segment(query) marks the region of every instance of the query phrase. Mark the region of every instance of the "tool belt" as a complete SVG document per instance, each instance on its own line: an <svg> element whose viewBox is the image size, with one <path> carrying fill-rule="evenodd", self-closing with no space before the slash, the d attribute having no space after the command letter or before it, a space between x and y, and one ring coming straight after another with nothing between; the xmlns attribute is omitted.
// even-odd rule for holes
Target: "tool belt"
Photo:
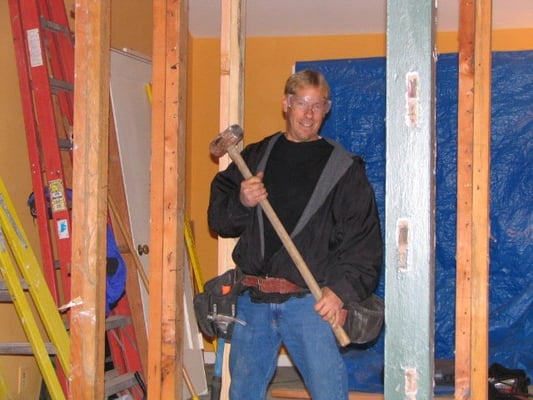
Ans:
<svg viewBox="0 0 533 400"><path fill-rule="evenodd" d="M352 343L359 344L366 344L376 339L381 331L384 321L384 303L382 299L373 293L370 297L361 302L351 302L345 305L342 311L341 322ZM301 287L288 280L282 278L262 277L250 275L243 275L240 281L241 285L246 288L254 288L258 291L266 295L270 294L275 295L280 294L289 295L299 293L306 293L310 290Z"/></svg>
<svg viewBox="0 0 533 400"><path fill-rule="evenodd" d="M202 332L208 337L218 337L226 339L229 343L232 335L234 323L235 321L245 326L245 322L236 318L236 307L237 299L243 288L240 283L241 273L235 269L230 269L224 273L206 282L204 286L204 291L195 295L193 300L195 313L198 324Z"/></svg>
<svg viewBox="0 0 533 400"><path fill-rule="evenodd" d="M241 284L246 287L252 287L263 293L274 293L285 294L298 293L307 291L307 289L301 287L284 278L262 277L251 275L244 275L241 281Z"/></svg>

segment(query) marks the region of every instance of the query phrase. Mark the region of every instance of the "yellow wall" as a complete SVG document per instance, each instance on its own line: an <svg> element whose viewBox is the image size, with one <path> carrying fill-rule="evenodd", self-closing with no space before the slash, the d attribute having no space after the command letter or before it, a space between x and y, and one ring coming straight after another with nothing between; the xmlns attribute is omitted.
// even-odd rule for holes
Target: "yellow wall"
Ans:
<svg viewBox="0 0 533 400"><path fill-rule="evenodd" d="M264 136L284 128L280 103L285 79L291 72L295 61L375 57L384 55L386 51L386 40L384 35L359 35L353 36L250 38L246 40L245 57L245 115L244 119L245 143L253 142ZM217 171L219 166L209 157L209 144L219 131L219 41L215 39L197 39L192 42L192 53L189 63L190 67L189 130L190 151L188 153L189 176L187 197L188 205L196 237L196 243L204 280L217 274L217 252L216 239L210 235L206 220L206 213L210 180ZM533 29L521 30L498 31L493 34L493 47L495 51L533 50ZM442 33L437 36L437 48L440 53L457 52L457 33Z"/></svg>
<svg viewBox="0 0 533 400"><path fill-rule="evenodd" d="M386 44L384 35L361 35L356 36L303 37L289 38L250 38L246 40L245 89L245 143L249 143L284 127L280 106L280 101L284 82L295 61L384 56ZM197 39L190 41L189 50L187 165L187 210L192 220L196 244L204 280L216 275L217 254L216 239L209 233L206 220L209 184L219 167L209 154L209 144L219 132L219 39ZM28 195L31 191L31 179L19 95L18 83L12 43L7 2L0 1L0 68L3 80L0 104L0 175L6 184L34 249L38 253L39 247L36 229L25 204ZM149 55L152 47L152 0L113 0L112 5L112 46L116 48L127 48ZM32 357L1 356L0 369L6 373L5 379L15 398L37 398L40 376ZM514 31L501 31L494 34L493 42L495 50L516 50L533 49L533 29ZM24 336L10 304L0 304L0 321L11 329L0 329L0 341L24 341ZM456 51L456 33L445 33L438 36L438 50L443 53ZM27 390L16 396L16 382L19 367L29 368L29 378ZM72 1L66 0L69 9Z"/></svg>

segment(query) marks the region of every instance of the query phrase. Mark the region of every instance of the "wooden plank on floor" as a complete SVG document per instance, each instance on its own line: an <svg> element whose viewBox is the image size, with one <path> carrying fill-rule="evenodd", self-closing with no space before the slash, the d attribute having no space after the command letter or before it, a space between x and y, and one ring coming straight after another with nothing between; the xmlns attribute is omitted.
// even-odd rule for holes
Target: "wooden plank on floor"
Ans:
<svg viewBox="0 0 533 400"><path fill-rule="evenodd" d="M105 268L101 267L106 264L106 233L107 213L109 100L110 42L110 3L91 0L79 0L76 7L75 30L76 43L75 50L74 119L73 176L73 190L75 194L72 215L72 250L71 299L81 298L80 304L72 308L70 324L72 369L70 391L71 399L104 399L104 372L105 356L104 346L105 324Z"/></svg>
<svg viewBox="0 0 533 400"><path fill-rule="evenodd" d="M273 389L271 392L271 396L275 398L290 399L311 399L310 395L306 390L302 389L286 389L280 388L278 389ZM379 393L353 392L349 392L349 400L384 400L384 395ZM436 396L433 400L448 400L454 396Z"/></svg>

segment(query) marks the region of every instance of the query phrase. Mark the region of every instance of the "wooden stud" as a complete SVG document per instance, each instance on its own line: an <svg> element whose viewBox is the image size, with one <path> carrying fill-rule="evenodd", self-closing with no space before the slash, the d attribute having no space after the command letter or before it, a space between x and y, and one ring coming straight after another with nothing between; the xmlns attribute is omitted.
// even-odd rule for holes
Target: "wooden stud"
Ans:
<svg viewBox="0 0 533 400"><path fill-rule="evenodd" d="M188 0L153 0L153 79L152 130L150 230L150 301L148 371L148 399L166 399L181 398L183 383L182 375L183 307L183 294L184 250L184 231L185 147L187 47L188 31Z"/></svg>
<svg viewBox="0 0 533 400"><path fill-rule="evenodd" d="M221 0L221 63L220 92L220 131L224 130L229 126L233 124L243 125L244 91L245 14L245 0ZM231 256L235 243L235 239L218 238L218 270L220 274L234 266ZM221 400L227 400L229 396L230 375L229 370L229 353L232 346L228 343L224 343L224 351L222 373L222 383L220 396ZM230 161L229 157L226 155L219 160L219 169L223 170L227 167Z"/></svg>
<svg viewBox="0 0 533 400"><path fill-rule="evenodd" d="M225 129L230 125L236 123L242 125L243 121L244 100L244 64L245 42L245 1L241 0L222 0L221 7L221 69L220 92L220 127L221 131Z"/></svg>
<svg viewBox="0 0 533 400"><path fill-rule="evenodd" d="M460 9L459 56L458 154L457 159L458 178L457 185L457 270L456 293L456 333L455 396L457 400L488 398L488 301L490 214L490 142L491 66L491 32L492 6L490 0L474 1L462 0Z"/></svg>
<svg viewBox="0 0 533 400"><path fill-rule="evenodd" d="M220 77L220 106L219 127L221 132L233 124L243 125L244 101L244 67L245 33L244 28L245 0L221 0L221 35L220 40L221 44ZM218 238L218 272L222 273L234 266L231 255L235 243L235 239ZM229 155L225 155L219 159L219 169L224 170L230 163Z"/></svg>
<svg viewBox="0 0 533 400"><path fill-rule="evenodd" d="M434 362L434 300L435 172L436 129L435 118L435 41L436 15L435 2L415 0L389 0L387 4L387 58L386 209L385 244L386 251L385 290L385 318L387 329L385 337L385 374L384 395L386 399L401 398L409 399L422 398L433 398L434 382L433 378Z"/></svg>
<svg viewBox="0 0 533 400"><path fill-rule="evenodd" d="M77 399L104 399L105 283L106 248L108 145L110 42L110 1L78 0L76 9L75 32L76 40L75 55L73 175L77 177L73 182L74 199L72 217L72 299L80 298L80 304L72 308L70 325L72 362L71 397Z"/></svg>
<svg viewBox="0 0 533 400"><path fill-rule="evenodd" d="M299 399L311 399L310 394L306 390L302 389L283 389L272 389L271 394L272 398ZM384 400L384 395L376 393L356 392L349 392L349 400ZM436 396L433 400L449 400L451 397L443 396Z"/></svg>
<svg viewBox="0 0 533 400"><path fill-rule="evenodd" d="M489 263L490 217L490 175L491 89L491 62L492 0L480 0L475 2L475 55L473 142L472 155L472 252L472 301L471 372L471 399L484 399L488 397L488 355Z"/></svg>
<svg viewBox="0 0 533 400"><path fill-rule="evenodd" d="M162 325L158 323L162 320L162 314L163 300L160 288L163 278L163 233L163 215L164 205L163 201L164 171L164 154L165 104L164 100L166 81L166 19L167 5L165 0L153 0L153 46L152 55L153 63L152 102L151 189L150 214L150 268L149 272L150 290L153 294L149 301L149 336L147 381L149 398L162 399L161 387L163 383L162 358ZM176 296L172 296L168 301L170 307L175 307Z"/></svg>
<svg viewBox="0 0 533 400"><path fill-rule="evenodd" d="M471 316L472 294L471 290L472 268L472 248L471 244L472 226L472 152L474 101L474 47L475 37L474 33L475 11L473 2L469 0L461 0L460 5L459 33L458 100L458 131L457 168L457 200L456 267L456 321L455 344L455 399L460 400L465 400L469 398L470 392L470 374Z"/></svg>

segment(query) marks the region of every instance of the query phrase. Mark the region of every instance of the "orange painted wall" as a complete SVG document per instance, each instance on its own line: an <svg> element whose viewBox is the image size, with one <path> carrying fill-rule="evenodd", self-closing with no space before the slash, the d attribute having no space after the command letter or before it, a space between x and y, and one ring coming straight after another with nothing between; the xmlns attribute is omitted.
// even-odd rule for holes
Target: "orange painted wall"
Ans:
<svg viewBox="0 0 533 400"><path fill-rule="evenodd" d="M354 36L250 38L246 40L245 57L245 115L244 120L245 144L258 140L264 136L284 128L284 123L280 103L285 79L291 72L295 61L375 57L384 55L386 51L386 39L384 35L360 35ZM192 41L191 56L189 63L190 70L188 130L188 179L187 207L191 217L204 280L217 275L217 249L216 238L210 235L206 219L210 181L218 169L218 165L209 157L209 144L219 132L219 41L215 39L197 39ZM520 30L498 31L493 34L493 47L495 51L533 50L533 29ZM437 37L437 48L440 53L457 52L457 33L439 33Z"/></svg>

